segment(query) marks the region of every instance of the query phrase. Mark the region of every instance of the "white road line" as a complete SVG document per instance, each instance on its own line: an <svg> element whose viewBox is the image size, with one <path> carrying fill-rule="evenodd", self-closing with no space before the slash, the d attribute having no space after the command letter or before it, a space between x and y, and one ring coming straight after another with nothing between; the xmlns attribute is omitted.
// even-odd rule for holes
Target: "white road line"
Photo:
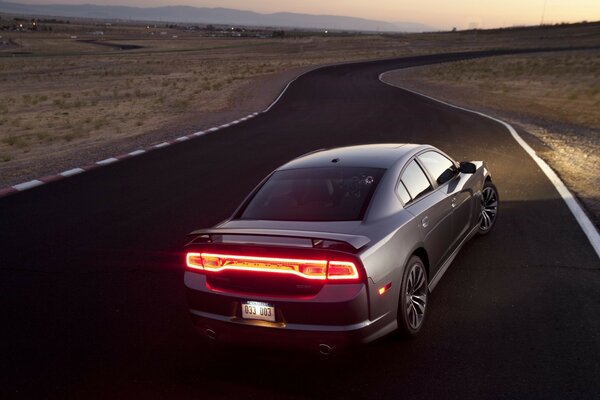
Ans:
<svg viewBox="0 0 600 400"><path fill-rule="evenodd" d="M507 129L515 140L527 153L532 158L554 186L572 213L600 259L600 235L599 233L576 199L557 175L544 160L539 157L535 152L521 137L511 125L506 122L483 113L455 105L435 98L413 90L394 85L384 81L382 77L386 73L392 71L387 71L379 75L379 80L383 83L421 96L454 108L473 113L492 120L501 124Z"/></svg>
<svg viewBox="0 0 600 400"><path fill-rule="evenodd" d="M295 78L288 82L277 98L264 110L260 112L261 113L267 112L278 102L288 89L291 84L298 79L307 74L311 72L319 70L342 65L346 65L366 63L371 63L379 61L385 61L396 60L399 58L397 57L388 58L383 58L368 60L359 60L348 62L349 61L343 62L326 64L324 65L316 66L301 73L295 77ZM256 112L247 117L252 117L260 114Z"/></svg>
<svg viewBox="0 0 600 400"><path fill-rule="evenodd" d="M189 137L187 136L181 136L183 137L179 137L174 140L181 142L184 141L189 140Z"/></svg>
<svg viewBox="0 0 600 400"><path fill-rule="evenodd" d="M301 76L305 74L303 73L287 83L287 84L276 99L263 111L261 112L268 112L280 99L285 93L290 85L297 79Z"/></svg>
<svg viewBox="0 0 600 400"><path fill-rule="evenodd" d="M43 182L39 180L33 180L26 182L22 183L12 186L12 188L21 191L29 189L43 184L45 182Z"/></svg>
<svg viewBox="0 0 600 400"><path fill-rule="evenodd" d="M309 72L319 69L329 67L334 64L329 65L323 65L304 72L300 74L290 81L287 84L276 99L264 110L259 112L254 112L242 118L219 127L214 127L203 131L199 131L188 135L197 137L210 132L215 132L222 128L225 128L231 125L246 121L256 116L260 113L263 113L269 111L271 107L279 101L286 91L292 82ZM113 157L112 157L95 163L97 165L105 165L119 160ZM35 186L43 182L36 180L17 185L18 187L25 185L26 189L28 184ZM127 153L131 156L136 156L144 153L148 150L141 149ZM151 147L155 148L161 148L169 145L170 143L165 142ZM174 139L177 141L181 141L186 140L182 138ZM64 174L69 173L77 169L72 169L74 170L65 171ZM62 175L66 177L71 175ZM14 189L17 186L13 186Z"/></svg>
<svg viewBox="0 0 600 400"><path fill-rule="evenodd" d="M350 62L346 62L332 63L324 65L316 66L305 71L301 73L291 80L286 85L277 98L264 110L260 112L261 113L265 113L269 111L283 96L293 82L305 75L311 72L336 66L343 65L358 64L367 62L369 63L379 61L384 61L397 59L397 56L392 58L384 58L369 60L359 60ZM260 114L256 112L247 117L252 117Z"/></svg>
<svg viewBox="0 0 600 400"><path fill-rule="evenodd" d="M59 175L64 176L62 177L67 177L71 176L84 172L85 170L81 168L74 168L60 173Z"/></svg>
<svg viewBox="0 0 600 400"><path fill-rule="evenodd" d="M230 124L222 124L224 125L220 125L219 128L221 129L226 128L230 126Z"/></svg>
<svg viewBox="0 0 600 400"><path fill-rule="evenodd" d="M113 163L117 161L118 161L118 159L113 157L103 160L99 161L97 161L96 164L101 165L105 165Z"/></svg>
<svg viewBox="0 0 600 400"><path fill-rule="evenodd" d="M326 65L318 66L305 71L296 76L295 78L288 82L277 98L264 110L260 113L265 113L267 112L278 102L288 89L291 84L298 79L304 75L310 72L320 69L324 69L332 66L337 64L328 64ZM358 61L358 63L363 62L364 62L364 60L362 61ZM253 116L258 114L259 113L254 113ZM354 63L353 61L352 63L348 63L350 64Z"/></svg>

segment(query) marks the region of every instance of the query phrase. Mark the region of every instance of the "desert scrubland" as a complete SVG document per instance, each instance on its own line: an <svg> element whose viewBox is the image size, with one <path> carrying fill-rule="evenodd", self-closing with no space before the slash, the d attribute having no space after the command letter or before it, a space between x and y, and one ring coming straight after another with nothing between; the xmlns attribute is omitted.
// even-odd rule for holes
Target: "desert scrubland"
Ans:
<svg viewBox="0 0 600 400"><path fill-rule="evenodd" d="M386 80L399 86L419 91L454 104L485 112L505 120L521 128L528 133L525 137L541 157L546 160L584 204L596 223L600 224L600 49L556 53L552 52L517 56L502 56L394 71L387 74Z"/></svg>
<svg viewBox="0 0 600 400"><path fill-rule="evenodd" d="M482 49L591 46L600 44L600 24L505 30L385 35L375 34L365 35L316 32L287 32L284 38L213 37L176 29L123 26L98 27L84 24L53 25L52 31L0 31L0 188L60 171L212 126L261 110L274 98L289 79L311 67L341 62ZM585 167L585 159L599 161L600 91L600 50L580 51L497 57L431 66L388 74L397 83L430 92L447 100L493 110L528 125L542 142L542 154L562 173L565 166L557 161L564 157L577 170ZM582 191L580 186L599 185L596 177L574 187L582 197L597 197L599 193ZM571 163L575 152L581 161Z"/></svg>
<svg viewBox="0 0 600 400"><path fill-rule="evenodd" d="M376 37L339 38L313 37L294 39L259 39L193 38L156 40L112 38L104 37L101 42L141 46L133 50L120 50L95 43L60 37L45 37L34 33L15 40L21 46L0 51L0 188L51 171L53 167L66 168L79 162L90 162L127 149L126 141L134 141L131 146L148 145L152 142L191 133L190 129L202 129L224 121L215 121L214 115L227 110L244 109L240 116L259 110L264 101L273 99L280 88L293 75L277 76L283 71L302 71L302 67L352 60L400 56L412 53L403 42L395 39ZM248 86L255 82L262 77L261 85L279 86L261 94L263 87L250 90ZM265 77L272 77L275 82L265 82Z"/></svg>

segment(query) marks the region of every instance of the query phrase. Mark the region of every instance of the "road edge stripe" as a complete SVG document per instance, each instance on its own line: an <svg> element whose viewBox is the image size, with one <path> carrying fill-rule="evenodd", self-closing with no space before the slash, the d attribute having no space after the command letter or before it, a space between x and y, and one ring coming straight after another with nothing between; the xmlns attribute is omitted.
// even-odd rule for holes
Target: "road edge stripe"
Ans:
<svg viewBox="0 0 600 400"><path fill-rule="evenodd" d="M0 188L0 198L32 188L42 185L48 182L66 178L84 172L90 171L96 168L111 164L129 157L137 156L151 151L166 147L172 143L182 142L186 140L182 136L171 142L165 142L149 146L144 149L135 150L122 156L112 157L81 167L75 167L65 172L52 175L11 186ZM283 96L292 83L301 77L313 71L338 65L351 64L376 61L381 61L386 59L378 60L358 60L353 62L318 65L300 73L288 82L276 98L272 101L268 107L261 111L257 111L240 118L234 121L218 126L195 132L187 136L189 139L218 131L221 129L252 119L260 114L268 112Z"/></svg>
<svg viewBox="0 0 600 400"><path fill-rule="evenodd" d="M600 259L600 234L583 209L575 197L568 189L564 183L546 162L538 156L534 150L525 141L509 123L481 112L458 106L422 93L386 82L383 77L387 73L399 70L397 69L381 73L378 77L379 81L389 86L403 90L429 99L453 108L459 109L468 112L487 118L503 125L509 132L515 141L519 144L538 166L554 186L557 191L571 212L591 244L597 255Z"/></svg>
<svg viewBox="0 0 600 400"><path fill-rule="evenodd" d="M25 190L44 184L44 182L40 180L36 179L15 185L12 186L12 188L18 191L22 191Z"/></svg>
<svg viewBox="0 0 600 400"><path fill-rule="evenodd" d="M67 177L71 176L84 172L85 170L81 168L77 167L77 168L70 169L66 171L59 173L62 177Z"/></svg>

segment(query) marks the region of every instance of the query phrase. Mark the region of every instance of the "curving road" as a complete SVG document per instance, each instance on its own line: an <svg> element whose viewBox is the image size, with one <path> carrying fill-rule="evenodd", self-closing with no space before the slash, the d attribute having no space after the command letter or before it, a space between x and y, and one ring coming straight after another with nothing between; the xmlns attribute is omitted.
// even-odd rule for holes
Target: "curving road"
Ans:
<svg viewBox="0 0 600 400"><path fill-rule="evenodd" d="M492 54L471 53L420 57L326 67L309 73L296 80L271 110L241 124L80 175L0 199L0 398L117 398L129 396L201 398L461 398L536 398L579 399L600 397L600 261L552 184L501 124L380 83L377 75L390 69ZM429 319L421 337L406 342L393 337L326 360L313 355L213 347L200 342L193 333L184 300L180 251L186 233L195 228L206 227L228 217L247 192L278 164L317 148L376 142L432 143L458 159L485 159L489 164L502 199L498 225L491 235L473 240L465 246L432 295Z"/></svg>

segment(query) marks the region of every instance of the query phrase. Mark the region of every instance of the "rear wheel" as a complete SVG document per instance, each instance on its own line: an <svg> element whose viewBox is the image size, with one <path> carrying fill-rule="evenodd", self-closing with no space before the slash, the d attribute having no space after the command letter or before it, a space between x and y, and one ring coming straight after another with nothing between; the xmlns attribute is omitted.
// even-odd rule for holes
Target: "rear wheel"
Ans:
<svg viewBox="0 0 600 400"><path fill-rule="evenodd" d="M496 221L499 203L499 198L497 190L494 184L490 181L486 181L483 187L481 196L479 220L478 221L478 232L480 235L484 235L490 232L494 226Z"/></svg>
<svg viewBox="0 0 600 400"><path fill-rule="evenodd" d="M414 337L419 333L426 317L428 294L428 282L427 273L422 261L418 256L412 256L407 265L404 272L401 287L398 314L398 320L399 330L402 335L408 337Z"/></svg>

